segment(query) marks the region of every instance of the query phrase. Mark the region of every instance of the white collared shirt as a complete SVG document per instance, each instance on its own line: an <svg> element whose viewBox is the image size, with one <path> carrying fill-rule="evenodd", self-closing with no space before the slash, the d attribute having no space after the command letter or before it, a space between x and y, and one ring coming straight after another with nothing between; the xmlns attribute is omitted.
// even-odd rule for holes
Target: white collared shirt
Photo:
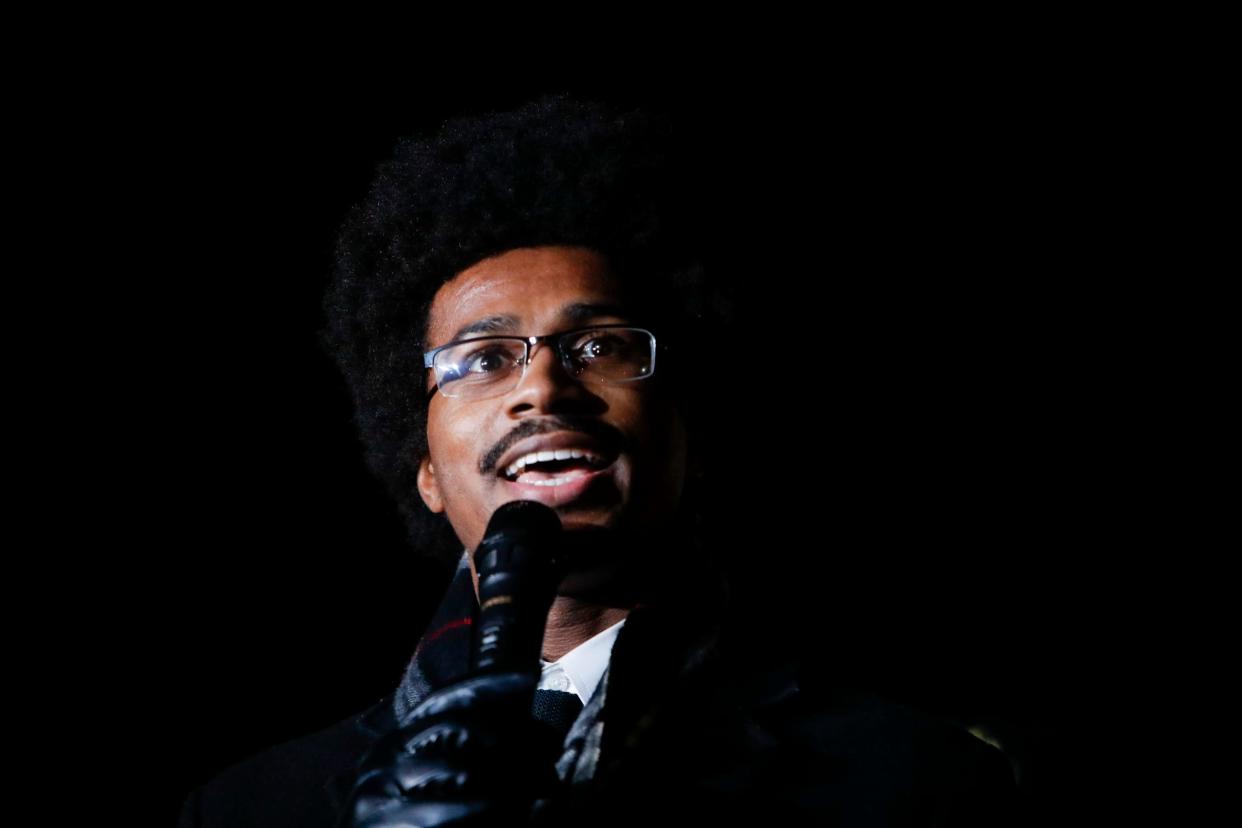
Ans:
<svg viewBox="0 0 1242 828"><path fill-rule="evenodd" d="M610 661L612 647L625 618L576 647L554 662L548 662L540 659L542 674L537 688L575 693L585 705L593 694L601 679Z"/></svg>

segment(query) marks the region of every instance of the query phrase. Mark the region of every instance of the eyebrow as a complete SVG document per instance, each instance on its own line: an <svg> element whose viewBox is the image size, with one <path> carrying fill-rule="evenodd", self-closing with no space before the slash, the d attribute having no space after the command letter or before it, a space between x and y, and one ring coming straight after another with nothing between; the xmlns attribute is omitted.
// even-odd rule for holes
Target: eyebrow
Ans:
<svg viewBox="0 0 1242 828"><path fill-rule="evenodd" d="M622 305L606 303L579 303L566 304L559 312L559 317L567 323L581 324L602 316L627 317L631 312ZM520 323L519 318L511 314L495 314L464 325L456 331L449 341L454 342L472 334L493 334L512 333Z"/></svg>

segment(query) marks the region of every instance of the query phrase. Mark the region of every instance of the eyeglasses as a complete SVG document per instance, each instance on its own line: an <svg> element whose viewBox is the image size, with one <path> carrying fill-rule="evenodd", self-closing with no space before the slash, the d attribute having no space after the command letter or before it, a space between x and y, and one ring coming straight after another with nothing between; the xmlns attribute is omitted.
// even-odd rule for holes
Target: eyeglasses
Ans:
<svg viewBox="0 0 1242 828"><path fill-rule="evenodd" d="M448 343L424 354L424 367L434 369L438 390L447 398L481 399L507 393L517 386L530 362L531 349L539 342L545 342L555 348L567 373L576 379L607 384L627 383L649 378L655 369L656 340L654 334L645 329L618 325L602 325L540 336L488 336Z"/></svg>

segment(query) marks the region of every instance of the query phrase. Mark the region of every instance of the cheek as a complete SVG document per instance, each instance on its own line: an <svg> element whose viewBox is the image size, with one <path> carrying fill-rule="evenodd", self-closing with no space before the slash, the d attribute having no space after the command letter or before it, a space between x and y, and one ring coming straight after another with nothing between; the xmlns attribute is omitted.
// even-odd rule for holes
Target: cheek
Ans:
<svg viewBox="0 0 1242 828"><path fill-rule="evenodd" d="M485 482L478 472L478 462L485 448L481 442L485 430L481 419L465 416L464 412L453 412L454 416L440 416L428 430L429 448L441 494L450 513L448 517L456 523L476 517L480 509L486 510L481 494Z"/></svg>
<svg viewBox="0 0 1242 828"><path fill-rule="evenodd" d="M475 464L470 456L468 444L462 444L462 435L458 434L442 435L438 451L432 447L432 457L437 459L438 477L446 495L451 497L462 492L464 487L468 486L470 481L478 476L473 470Z"/></svg>
<svg viewBox="0 0 1242 828"><path fill-rule="evenodd" d="M470 444L464 441L464 431L459 418L451 418L447 416L439 416L429 421L428 430L428 446L430 458L435 470L435 475L443 497L447 500L454 499L461 491L462 485L465 481L465 470L470 462Z"/></svg>

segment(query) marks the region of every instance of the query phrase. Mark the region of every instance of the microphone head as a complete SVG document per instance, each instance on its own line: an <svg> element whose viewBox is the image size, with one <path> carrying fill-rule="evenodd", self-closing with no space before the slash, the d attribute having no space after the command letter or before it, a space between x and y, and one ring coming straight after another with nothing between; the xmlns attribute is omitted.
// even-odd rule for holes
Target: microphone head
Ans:
<svg viewBox="0 0 1242 828"><path fill-rule="evenodd" d="M538 673L540 648L549 612L562 576L562 527L559 517L546 505L532 501L514 501L502 505L494 513L474 556L480 605L479 623L472 662L477 673L500 672L515 670Z"/></svg>
<svg viewBox="0 0 1242 828"><path fill-rule="evenodd" d="M516 530L555 534L561 530L561 522L553 509L537 501L527 500L515 500L503 504L494 511L486 529L485 536L489 536L501 531Z"/></svg>
<svg viewBox="0 0 1242 828"><path fill-rule="evenodd" d="M561 547L562 525L560 519L550 507L536 501L517 500L503 504L494 511L474 556L476 570L482 578L483 573L501 569L530 566L559 568L562 551Z"/></svg>

